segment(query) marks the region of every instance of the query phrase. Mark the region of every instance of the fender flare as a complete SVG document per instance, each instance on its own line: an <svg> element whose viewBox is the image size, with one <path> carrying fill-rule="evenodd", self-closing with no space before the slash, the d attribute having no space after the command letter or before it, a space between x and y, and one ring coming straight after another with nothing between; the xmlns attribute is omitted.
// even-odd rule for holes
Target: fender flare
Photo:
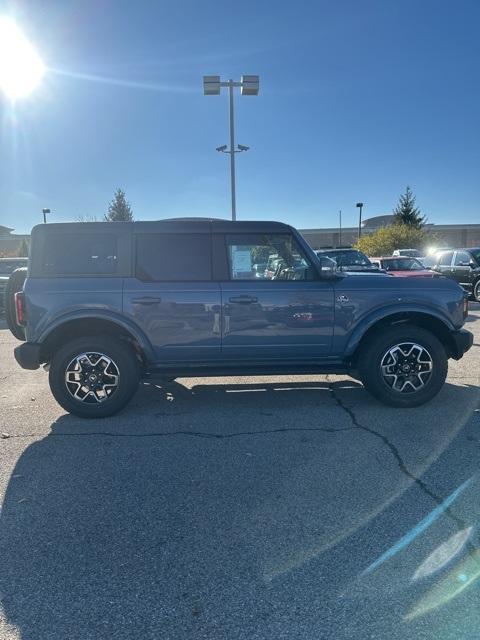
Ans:
<svg viewBox="0 0 480 640"><path fill-rule="evenodd" d="M393 306L383 307L361 319L350 336L344 353L348 357L354 353L361 341L367 331L378 322L402 313L415 313L429 316L442 323L448 331L454 331L455 328L447 316L437 310L427 306L415 304L401 304Z"/></svg>
<svg viewBox="0 0 480 640"><path fill-rule="evenodd" d="M72 312L59 316L44 328L37 341L40 344L44 343L55 330L72 321L79 320L101 320L109 322L116 325L127 332L137 341L145 355L146 359L151 362L155 360L155 354L151 343L144 332L134 323L122 316L96 309L97 310L84 310Z"/></svg>

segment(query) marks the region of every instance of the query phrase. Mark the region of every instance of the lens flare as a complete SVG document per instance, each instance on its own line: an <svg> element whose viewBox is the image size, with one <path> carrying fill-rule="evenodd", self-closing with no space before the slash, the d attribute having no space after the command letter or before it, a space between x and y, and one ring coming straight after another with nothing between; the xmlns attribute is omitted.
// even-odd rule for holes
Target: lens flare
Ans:
<svg viewBox="0 0 480 640"><path fill-rule="evenodd" d="M43 77L45 70L44 64L32 45L24 35L13 20L5 17L0 17L0 89L7 97L13 101L27 96L39 85Z"/></svg>

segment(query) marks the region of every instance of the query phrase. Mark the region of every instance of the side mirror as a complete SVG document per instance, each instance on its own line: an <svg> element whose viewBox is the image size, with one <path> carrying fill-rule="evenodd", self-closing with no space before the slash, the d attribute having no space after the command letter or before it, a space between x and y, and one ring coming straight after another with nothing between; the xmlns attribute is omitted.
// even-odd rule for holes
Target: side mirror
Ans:
<svg viewBox="0 0 480 640"><path fill-rule="evenodd" d="M470 260L469 265L472 269L476 269L478 266L474 261L471 261Z"/></svg>
<svg viewBox="0 0 480 640"><path fill-rule="evenodd" d="M337 263L333 260L327 257L319 256L320 267L321 277L323 279L335 279L337 276Z"/></svg>

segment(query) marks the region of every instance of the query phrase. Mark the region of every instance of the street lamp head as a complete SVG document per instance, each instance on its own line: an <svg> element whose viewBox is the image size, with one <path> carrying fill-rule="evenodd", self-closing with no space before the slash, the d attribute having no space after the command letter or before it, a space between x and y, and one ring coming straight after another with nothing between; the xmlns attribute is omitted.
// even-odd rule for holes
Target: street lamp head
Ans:
<svg viewBox="0 0 480 640"><path fill-rule="evenodd" d="M40 83L45 72L45 67L37 52L13 20L6 17L0 17L0 89L11 101L28 96Z"/></svg>
<svg viewBox="0 0 480 640"><path fill-rule="evenodd" d="M247 151L251 148L249 147L244 145L238 144L237 146L238 150L244 152L242 151Z"/></svg>
<svg viewBox="0 0 480 640"><path fill-rule="evenodd" d="M51 212L52 211L48 208L43 208L42 211L43 214L50 214Z"/></svg>
<svg viewBox="0 0 480 640"><path fill-rule="evenodd" d="M356 207L360 207L359 208L364 206L364 203L362 202L357 202L356 205Z"/></svg>
<svg viewBox="0 0 480 640"><path fill-rule="evenodd" d="M214 76L208 75L210 76L203 76L203 81L204 95L220 95L220 76Z"/></svg>
<svg viewBox="0 0 480 640"><path fill-rule="evenodd" d="M227 145L223 145L216 148L217 153L218 152L225 152L227 149Z"/></svg>
<svg viewBox="0 0 480 640"><path fill-rule="evenodd" d="M241 78L241 95L258 95L259 91L259 75L242 75Z"/></svg>

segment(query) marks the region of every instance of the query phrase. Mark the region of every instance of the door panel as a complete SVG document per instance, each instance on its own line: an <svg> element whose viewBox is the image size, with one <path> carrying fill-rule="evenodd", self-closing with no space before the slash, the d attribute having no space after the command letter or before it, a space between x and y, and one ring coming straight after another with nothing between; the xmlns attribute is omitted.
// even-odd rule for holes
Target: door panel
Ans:
<svg viewBox="0 0 480 640"><path fill-rule="evenodd" d="M212 270L211 233L193 231L180 233L174 228L172 232L147 234L142 232L135 237L135 277L124 279L123 303L124 312L140 326L150 341L160 364L177 361L197 362L220 357L221 335L220 330L221 299L219 283L212 281Z"/></svg>
<svg viewBox="0 0 480 640"><path fill-rule="evenodd" d="M134 278L125 279L123 297L125 313L140 326L151 342L158 360L162 363L170 361L197 361L214 359L220 356L220 323L221 301L219 283L192 283L180 282L176 283L142 282Z"/></svg>
<svg viewBox="0 0 480 640"><path fill-rule="evenodd" d="M294 237L288 233L261 234L230 234L225 237L228 280L221 282L222 310L222 355L223 359L252 360L272 360L327 357L331 350L334 322L334 289L332 281L319 280L316 271Z"/></svg>
<svg viewBox="0 0 480 640"><path fill-rule="evenodd" d="M222 328L222 357L228 359L233 357L237 359L278 359L320 357L329 355L332 343L334 320L334 290L331 282L323 281L264 281L260 282L221 282L223 319Z"/></svg>

